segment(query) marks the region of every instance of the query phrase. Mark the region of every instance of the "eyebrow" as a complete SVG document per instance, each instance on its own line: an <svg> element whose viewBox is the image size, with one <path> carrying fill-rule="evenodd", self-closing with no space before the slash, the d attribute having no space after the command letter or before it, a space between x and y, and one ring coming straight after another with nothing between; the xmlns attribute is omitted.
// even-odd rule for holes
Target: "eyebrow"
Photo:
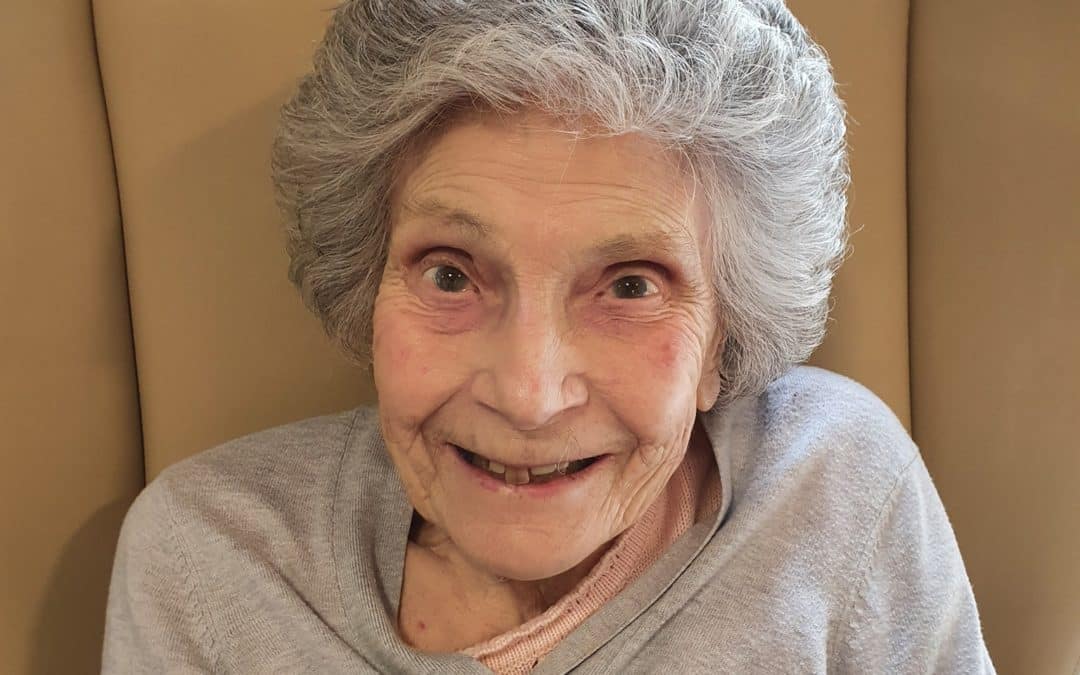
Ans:
<svg viewBox="0 0 1080 675"><path fill-rule="evenodd" d="M456 226L479 238L488 238L495 229L474 213L465 209L449 207L434 199L427 199L408 206L407 210L413 211L421 215L439 217L444 223Z"/></svg>
<svg viewBox="0 0 1080 675"><path fill-rule="evenodd" d="M589 254L607 264L625 261L661 258L676 261L697 255L696 246L690 237L682 234L674 237L667 233L649 233L647 234L617 235L602 242L589 250Z"/></svg>
<svg viewBox="0 0 1080 675"><path fill-rule="evenodd" d="M654 233L640 234L622 234L611 237L588 249L585 256L599 260L606 264L659 257L674 261L697 255L697 247L689 233ZM457 227L478 238L489 238L496 229L473 212L466 209L448 206L434 198L412 203L407 209L424 216L438 217L444 223Z"/></svg>

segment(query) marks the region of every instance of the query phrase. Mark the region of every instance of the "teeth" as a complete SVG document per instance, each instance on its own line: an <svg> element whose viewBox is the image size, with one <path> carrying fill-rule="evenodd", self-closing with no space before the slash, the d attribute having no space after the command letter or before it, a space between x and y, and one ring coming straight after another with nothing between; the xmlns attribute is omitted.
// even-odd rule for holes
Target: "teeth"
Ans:
<svg viewBox="0 0 1080 675"><path fill-rule="evenodd" d="M530 473L528 469L522 468L511 467L506 470L505 479L508 484L515 485L520 485L530 483Z"/></svg>
<svg viewBox="0 0 1080 675"><path fill-rule="evenodd" d="M534 476L541 476L548 475L555 472L560 465L556 464L547 465L533 468L528 471Z"/></svg>
<svg viewBox="0 0 1080 675"><path fill-rule="evenodd" d="M545 482L555 479L554 474L565 475L581 470L591 463L591 459L566 461L531 468L507 466L494 460L489 460L477 454L465 450L459 446L455 446L467 459L469 463L494 475L502 477L508 485L520 485L529 484L534 478L539 482Z"/></svg>

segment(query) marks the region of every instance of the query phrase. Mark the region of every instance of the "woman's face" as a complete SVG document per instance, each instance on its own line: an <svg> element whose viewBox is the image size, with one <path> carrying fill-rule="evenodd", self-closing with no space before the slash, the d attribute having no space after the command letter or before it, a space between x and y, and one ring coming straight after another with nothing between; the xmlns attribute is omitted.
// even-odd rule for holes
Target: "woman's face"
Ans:
<svg viewBox="0 0 1080 675"><path fill-rule="evenodd" d="M575 140L537 112L506 120L477 116L455 124L406 164L392 195L391 245L375 307L373 356L383 435L412 504L428 523L440 529L468 560L493 574L522 581L549 578L574 567L638 519L658 495L686 452L697 410L711 408L720 387L714 357L720 336L705 266L707 211L691 180L672 157L640 135Z"/></svg>

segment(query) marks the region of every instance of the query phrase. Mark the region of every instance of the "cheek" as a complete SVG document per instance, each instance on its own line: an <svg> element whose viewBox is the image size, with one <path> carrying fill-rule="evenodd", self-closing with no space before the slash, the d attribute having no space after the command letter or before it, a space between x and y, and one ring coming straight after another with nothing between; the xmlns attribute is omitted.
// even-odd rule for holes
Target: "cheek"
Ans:
<svg viewBox="0 0 1080 675"><path fill-rule="evenodd" d="M646 427L674 427L686 416L688 407L695 407L701 348L690 330L678 325L656 324L625 329L619 336L603 335L592 341L590 349L593 362L591 379L623 420L639 423ZM642 428L643 436L653 435Z"/></svg>
<svg viewBox="0 0 1080 675"><path fill-rule="evenodd" d="M374 317L372 354L374 379L381 407L395 417L403 416L419 422L450 395L461 383L462 373L457 371L461 361L453 356L454 339L450 336L432 333L428 322L407 309L388 302L377 306Z"/></svg>
<svg viewBox="0 0 1080 675"><path fill-rule="evenodd" d="M608 333L601 338L600 352L612 355L622 364L622 370L633 376L640 382L650 378L657 383L668 383L672 385L690 378L700 363L700 346L693 336L693 331L681 325L675 324L658 323L652 325L634 326L620 329L617 333Z"/></svg>
<svg viewBox="0 0 1080 675"><path fill-rule="evenodd" d="M430 355L430 351L419 350L415 352L408 344L398 344L388 350L390 354L388 372L409 375L417 375L421 377L429 375L432 370L431 364L424 357L426 353Z"/></svg>

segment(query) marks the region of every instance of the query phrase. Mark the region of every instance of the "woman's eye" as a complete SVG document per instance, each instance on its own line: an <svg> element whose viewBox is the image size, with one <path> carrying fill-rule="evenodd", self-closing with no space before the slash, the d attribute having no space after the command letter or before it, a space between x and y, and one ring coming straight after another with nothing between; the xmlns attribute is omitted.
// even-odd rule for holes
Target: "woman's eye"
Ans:
<svg viewBox="0 0 1080 675"><path fill-rule="evenodd" d="M436 265L425 271L424 277L433 283L439 290L449 293L459 293L468 289L471 283L468 276L457 268L449 265Z"/></svg>
<svg viewBox="0 0 1080 675"><path fill-rule="evenodd" d="M622 299L635 299L647 297L658 293L659 291L655 284L645 277L638 275L630 275L619 278L615 281L612 288L615 297Z"/></svg>

